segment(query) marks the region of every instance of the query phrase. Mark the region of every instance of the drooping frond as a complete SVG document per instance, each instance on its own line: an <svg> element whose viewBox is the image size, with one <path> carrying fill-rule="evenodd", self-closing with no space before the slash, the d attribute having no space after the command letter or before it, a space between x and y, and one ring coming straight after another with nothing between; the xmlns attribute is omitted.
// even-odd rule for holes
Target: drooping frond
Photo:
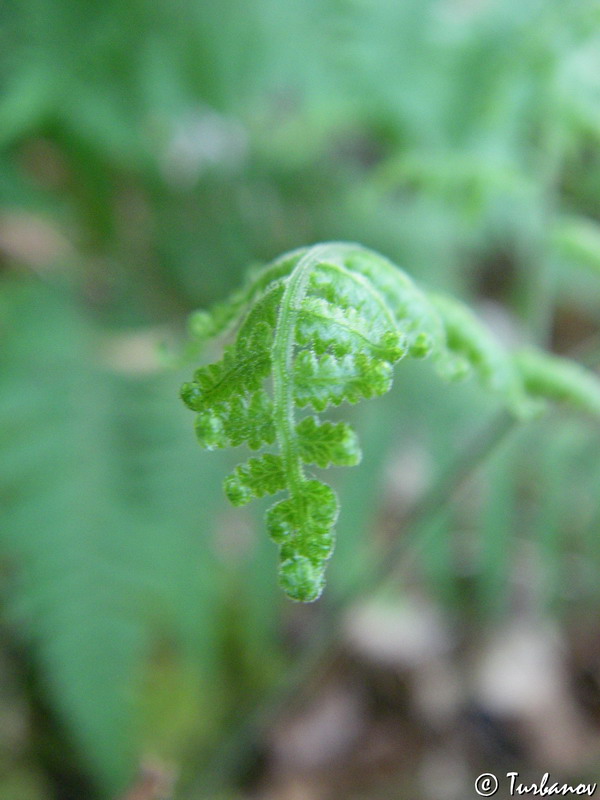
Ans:
<svg viewBox="0 0 600 800"><path fill-rule="evenodd" d="M515 362L521 375L528 394L541 400L565 403L589 413L600 416L600 383L595 375L574 361L532 349L527 349L515 354Z"/></svg>
<svg viewBox="0 0 600 800"><path fill-rule="evenodd" d="M323 589L325 567L334 547L334 526L339 510L336 494L327 484L306 475L306 464L323 468L358 464L361 454L356 435L347 423L322 421L318 415L329 407L382 395L391 389L394 364L406 357L431 359L442 378L452 381L474 372L484 387L497 393L514 413L526 418L539 409L538 396L545 395L568 399L598 413L600 383L585 370L549 369L550 362L534 361L524 356L515 361L468 309L453 299L424 293L407 274L380 255L354 244L335 243L294 251L253 273L246 286L229 301L192 318L198 340L227 331L236 333L219 362L201 367L181 390L182 399L196 414L196 432L200 444L209 449L246 444L255 451L272 445L276 452L269 450L236 467L225 481L225 494L234 505L242 505L257 497L285 491L288 495L267 511L267 530L280 549L280 583L289 596L299 601L315 601ZM315 411L297 420L298 409Z"/></svg>

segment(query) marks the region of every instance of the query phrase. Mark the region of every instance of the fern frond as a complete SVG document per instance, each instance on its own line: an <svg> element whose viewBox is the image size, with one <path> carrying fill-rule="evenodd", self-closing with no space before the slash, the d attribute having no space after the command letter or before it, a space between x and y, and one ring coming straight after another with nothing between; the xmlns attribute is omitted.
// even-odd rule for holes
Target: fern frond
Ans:
<svg viewBox="0 0 600 800"><path fill-rule="evenodd" d="M552 236L552 242L560 255L576 263L586 267L596 274L600 273L600 227L595 221L581 217L562 218L556 223Z"/></svg>
<svg viewBox="0 0 600 800"><path fill-rule="evenodd" d="M280 549L280 584L292 599L315 601L323 589L325 566L333 549L335 534L333 528L339 511L336 493L323 482L306 477L305 464L323 468L358 464L361 454L356 435L348 424L323 421L317 415L332 406L385 394L392 387L393 365L405 357L422 358L430 355L442 377L452 380L474 371L483 386L498 393L513 412L525 417L538 407L527 394L541 394L526 363L516 362L463 305L449 298L426 294L406 274L381 256L354 244L336 243L294 251L253 274L245 289L201 319L203 332L235 330L235 341L225 349L222 361L197 369L193 380L182 387L182 399L197 414L196 431L201 445L211 449L247 443L252 450L274 444L276 452L266 452L235 468L225 482L225 494L234 505L242 505L257 497L284 491L288 494L267 512L267 530ZM316 413L296 421L297 410L310 406Z"/></svg>
<svg viewBox="0 0 600 800"><path fill-rule="evenodd" d="M437 364L440 374L450 380L460 379L473 370L484 387L501 395L514 413L523 418L532 417L540 408L526 393L519 370L515 368L513 358L466 306L453 298L436 294L429 294L430 299L443 320L446 336L447 353L443 353Z"/></svg>
<svg viewBox="0 0 600 800"><path fill-rule="evenodd" d="M527 349L515 354L515 362L521 374L527 392L533 397L543 400L565 403L588 413L600 416L600 382L595 374L573 361L532 349Z"/></svg>

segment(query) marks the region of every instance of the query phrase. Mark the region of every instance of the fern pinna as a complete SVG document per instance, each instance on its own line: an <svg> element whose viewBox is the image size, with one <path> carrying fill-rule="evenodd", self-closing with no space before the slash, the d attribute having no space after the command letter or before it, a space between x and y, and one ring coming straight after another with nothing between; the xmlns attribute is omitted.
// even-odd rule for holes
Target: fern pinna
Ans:
<svg viewBox="0 0 600 800"><path fill-rule="evenodd" d="M197 312L190 321L195 346L219 334L236 333L219 362L200 367L180 391L183 401L197 414L195 428L200 445L210 449L246 444L253 450L267 450L236 467L223 483L229 502L240 507L256 497L286 492L266 513L267 530L280 551L279 579L284 592L297 601L314 601L323 591L325 566L333 550L339 506L334 489L308 472L306 467L352 466L360 461L361 453L356 434L346 422L323 421L319 415L329 407L384 394L391 388L393 365L404 357L422 358L429 356L444 379L456 379L475 369L484 384L502 394L513 411L526 416L539 406L535 395L552 395L552 376L563 368L558 359L536 354L529 374L532 358L512 359L467 309L452 299L423 293L405 273L383 257L356 244L332 243L295 251L254 272L243 289L209 312ZM600 413L600 394L596 378L569 364L570 393L577 402ZM557 393L565 399L565 381L559 379Z"/></svg>

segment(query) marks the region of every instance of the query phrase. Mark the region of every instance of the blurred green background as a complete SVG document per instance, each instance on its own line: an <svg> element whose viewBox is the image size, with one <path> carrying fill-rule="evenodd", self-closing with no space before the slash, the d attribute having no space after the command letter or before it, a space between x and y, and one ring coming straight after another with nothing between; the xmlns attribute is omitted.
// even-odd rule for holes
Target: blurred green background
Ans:
<svg viewBox="0 0 600 800"><path fill-rule="evenodd" d="M265 535L260 516L228 508L219 485L233 456L203 452L194 441L191 416L178 400L179 383L190 371L166 367L160 347L181 348L187 313L223 297L239 284L247 267L298 246L335 239L358 241L385 254L427 286L453 293L470 303L508 346L532 341L597 368L600 361L600 3L593 0L220 0L4 1L0 7L0 593L0 796L3 800L220 799L464 798L480 771L556 769L577 781L600 772L599 446L598 421L559 411L508 436L469 461L498 408L473 384L441 388L423 365L400 365L393 394L351 411L366 451L362 466L334 479L343 508L329 589L316 606L295 607L276 588L275 549ZM458 484L435 513L415 515L446 473ZM406 537L405 550L378 580L388 541Z"/></svg>

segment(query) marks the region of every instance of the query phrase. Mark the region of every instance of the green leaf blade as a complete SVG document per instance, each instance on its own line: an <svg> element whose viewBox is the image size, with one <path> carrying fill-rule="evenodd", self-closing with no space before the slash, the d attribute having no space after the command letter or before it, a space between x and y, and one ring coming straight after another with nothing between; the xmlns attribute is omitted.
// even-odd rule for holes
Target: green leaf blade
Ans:
<svg viewBox="0 0 600 800"><path fill-rule="evenodd" d="M274 494L286 487L286 474L281 456L268 453L258 458L251 458L244 464L237 466L231 474L225 479L224 486L225 494L233 505L237 506L244 505L254 498L261 497L267 494Z"/></svg>
<svg viewBox="0 0 600 800"><path fill-rule="evenodd" d="M337 406L344 402L357 403L360 399L383 395L392 387L392 367L389 362L369 357L365 354L347 355L341 358L326 354L319 358L308 349L300 352L296 360L294 376L296 402L301 407L311 404L316 411L323 411L330 405Z"/></svg>
<svg viewBox="0 0 600 800"><path fill-rule="evenodd" d="M344 423L320 422L315 416L305 417L295 428L299 438L300 455L305 464L314 464L324 469L331 465L340 466L353 466L359 463L361 459L361 453L356 434L348 424Z"/></svg>

